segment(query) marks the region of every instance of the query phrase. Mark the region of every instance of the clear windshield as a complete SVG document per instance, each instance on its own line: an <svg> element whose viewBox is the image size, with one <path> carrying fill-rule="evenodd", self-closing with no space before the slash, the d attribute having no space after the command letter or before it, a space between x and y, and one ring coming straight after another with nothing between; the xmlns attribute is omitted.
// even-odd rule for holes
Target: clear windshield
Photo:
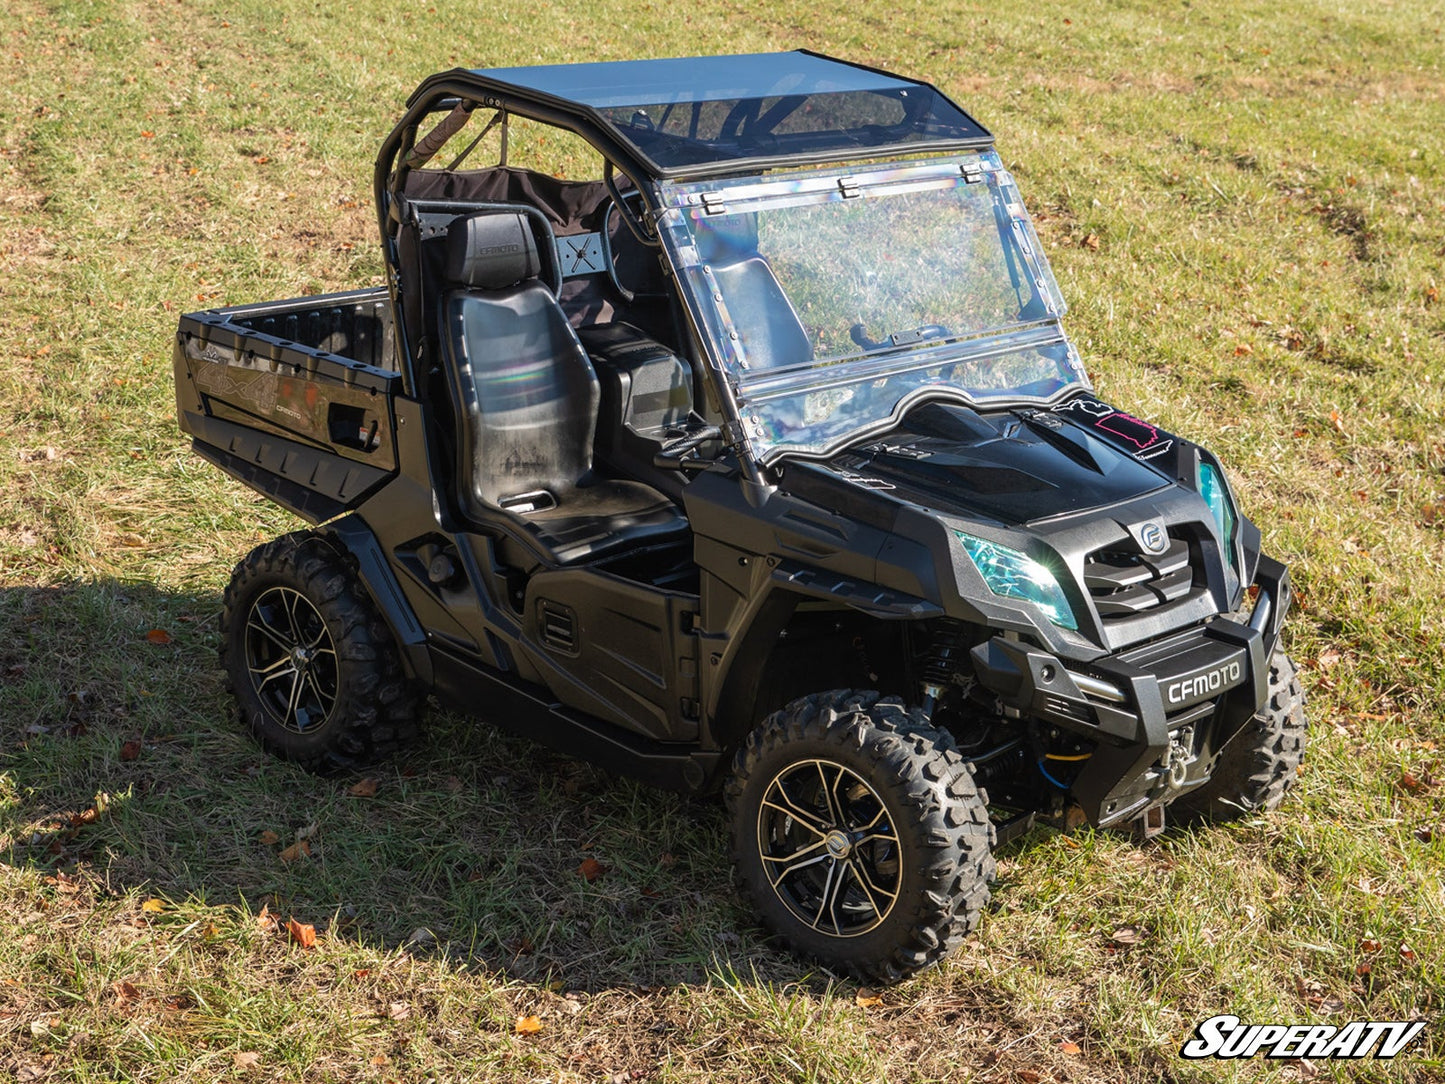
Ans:
<svg viewBox="0 0 1445 1084"><path fill-rule="evenodd" d="M841 174L835 170L664 186L664 238L700 324L742 405L755 453L765 460L790 449L821 454L855 433L885 424L919 397L951 394L966 400L1046 400L1084 382L1082 370L1059 325L1063 303L1016 190L994 153Z"/></svg>

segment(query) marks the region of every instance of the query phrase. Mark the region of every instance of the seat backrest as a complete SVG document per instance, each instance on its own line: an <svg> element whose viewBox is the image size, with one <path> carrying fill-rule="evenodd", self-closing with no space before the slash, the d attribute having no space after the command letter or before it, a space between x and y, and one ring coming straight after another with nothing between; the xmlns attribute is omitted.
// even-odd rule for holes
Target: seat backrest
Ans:
<svg viewBox="0 0 1445 1084"><path fill-rule="evenodd" d="M597 375L552 292L536 279L540 266L534 235L521 213L482 213L457 219L448 230L446 274L449 289L443 298L443 347L458 413L459 496L464 510L475 516L497 508L526 511L549 506L590 474L599 398Z"/></svg>
<svg viewBox="0 0 1445 1084"><path fill-rule="evenodd" d="M743 356L751 370L805 363L813 359L812 343L768 261L757 251L757 224L744 222L741 229L733 222L730 234L701 231L698 237L699 255L711 269L725 299L728 313L742 347Z"/></svg>

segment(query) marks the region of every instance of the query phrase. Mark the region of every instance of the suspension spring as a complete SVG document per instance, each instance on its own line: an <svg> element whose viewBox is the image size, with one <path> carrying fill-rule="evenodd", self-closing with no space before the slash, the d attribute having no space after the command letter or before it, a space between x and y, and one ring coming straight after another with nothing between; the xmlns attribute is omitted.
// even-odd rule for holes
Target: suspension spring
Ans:
<svg viewBox="0 0 1445 1084"><path fill-rule="evenodd" d="M931 716L947 690L962 677L958 670L959 661L967 654L966 627L961 623L948 618L938 623L922 668L921 681L922 707Z"/></svg>

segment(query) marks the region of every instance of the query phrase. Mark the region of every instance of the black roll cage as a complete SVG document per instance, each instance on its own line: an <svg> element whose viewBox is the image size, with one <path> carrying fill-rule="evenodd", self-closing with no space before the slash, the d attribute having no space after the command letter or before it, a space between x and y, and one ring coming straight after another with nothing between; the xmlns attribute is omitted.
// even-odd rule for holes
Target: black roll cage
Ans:
<svg viewBox="0 0 1445 1084"><path fill-rule="evenodd" d="M424 119L442 111L492 109L500 112L504 134L508 115L513 114L575 133L601 154L604 164L604 180L626 225L643 243L661 247L652 223L660 211L653 187L641 181L703 179L764 170L888 157L898 153L898 146L850 147L846 151L753 157L679 168L662 168L642 156L592 107L546 93L501 82L474 70L460 68L430 76L409 97L405 113L382 144L375 164L374 191L389 293L396 312L401 313L401 276L396 234L402 223L405 179L412 166L407 163ZM735 390L723 371L716 369L702 345L700 364L714 370L712 383L723 422L724 437L738 459L745 480L756 485L768 485L765 469L750 451ZM415 397L422 385L415 370L414 355L403 320L397 319L394 330L405 389ZM983 139L924 141L908 146L908 153L966 151L992 146L992 136ZM643 215L639 221L621 197L613 171L626 175L643 202ZM706 340L695 326L690 329L694 341L701 345ZM681 307L691 325L696 318L685 303Z"/></svg>

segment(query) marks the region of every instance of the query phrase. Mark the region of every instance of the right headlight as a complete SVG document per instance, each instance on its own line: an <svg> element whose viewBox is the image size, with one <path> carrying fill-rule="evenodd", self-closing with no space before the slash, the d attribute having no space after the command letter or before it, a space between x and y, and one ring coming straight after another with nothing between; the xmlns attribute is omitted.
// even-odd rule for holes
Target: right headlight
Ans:
<svg viewBox="0 0 1445 1084"><path fill-rule="evenodd" d="M1208 505L1220 538L1231 565L1234 563L1234 537L1237 521L1237 517L1221 473L1214 465L1201 460L1198 469L1198 491Z"/></svg>
<svg viewBox="0 0 1445 1084"><path fill-rule="evenodd" d="M1077 632L1077 620L1057 578L1048 568L1020 551L955 530L965 550L991 592L999 596L1029 602L1041 608L1053 624Z"/></svg>

